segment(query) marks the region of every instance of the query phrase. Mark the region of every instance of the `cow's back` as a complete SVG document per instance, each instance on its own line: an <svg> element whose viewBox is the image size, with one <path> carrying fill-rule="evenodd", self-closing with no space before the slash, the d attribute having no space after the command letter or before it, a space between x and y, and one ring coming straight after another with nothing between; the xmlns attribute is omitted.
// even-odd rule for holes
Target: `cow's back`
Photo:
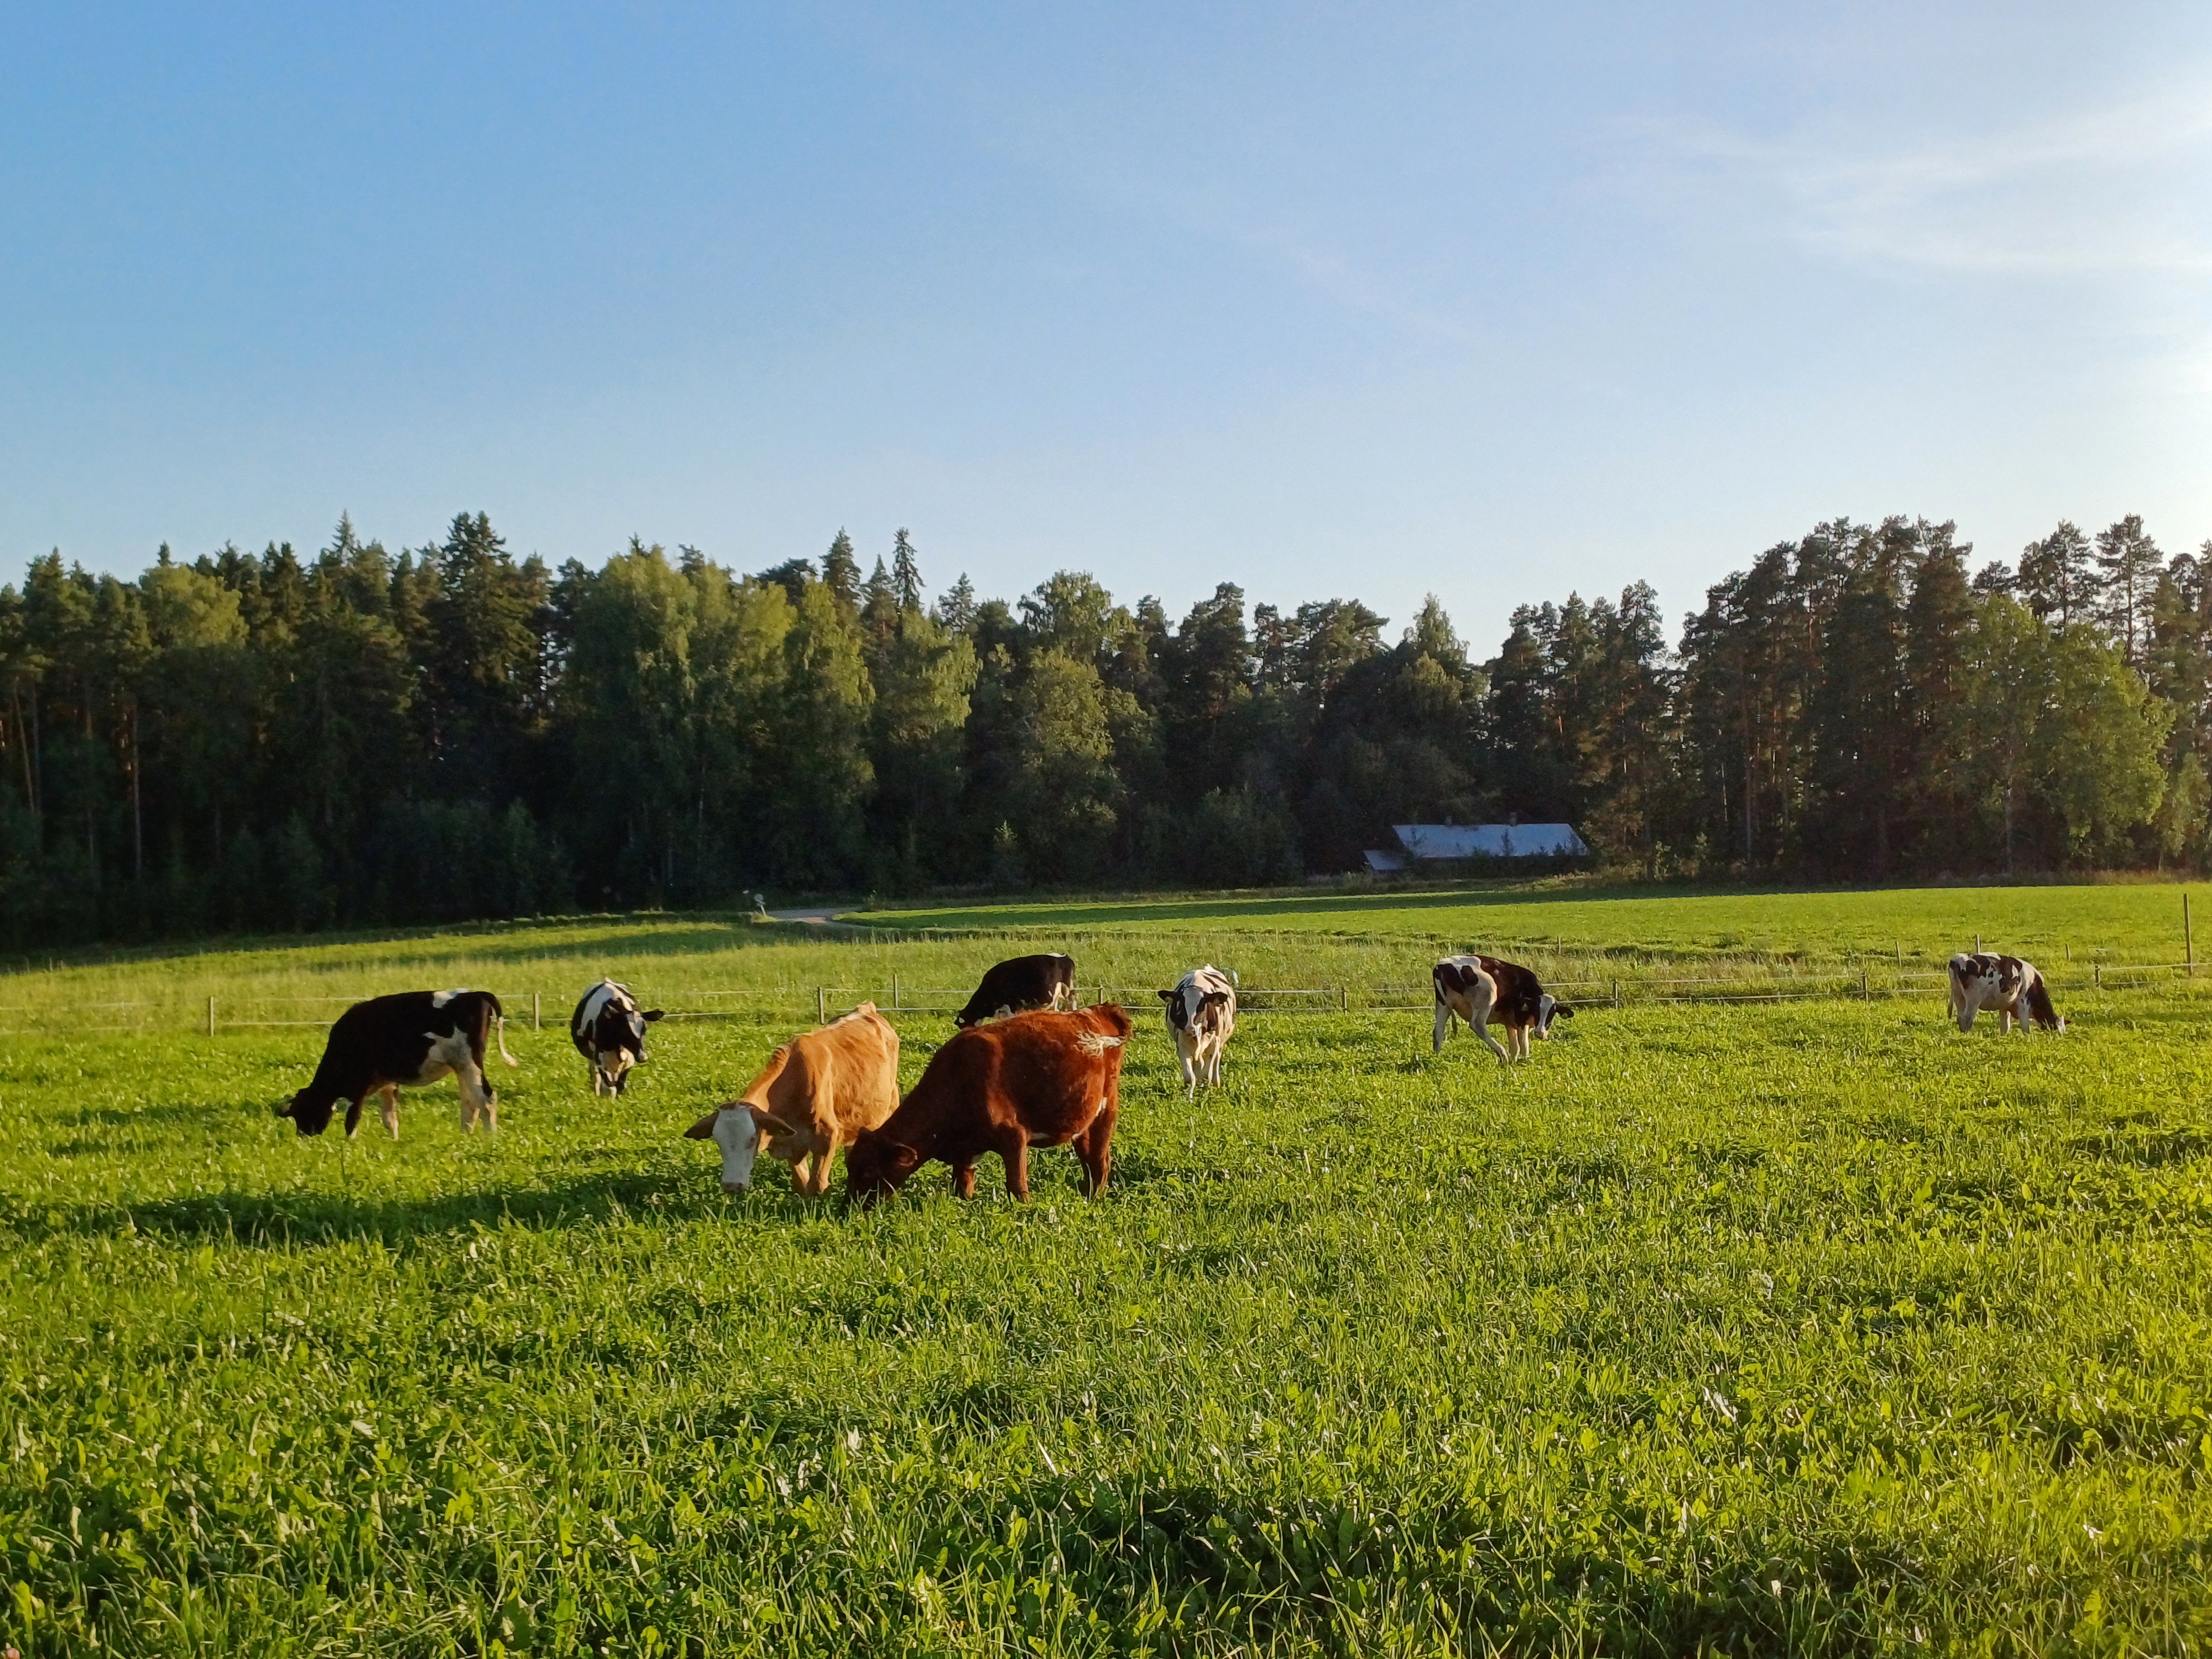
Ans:
<svg viewBox="0 0 2212 1659"><path fill-rule="evenodd" d="M846 1138L883 1123L897 1108L898 1036L887 1020L870 1003L833 1024L793 1038L785 1063L769 1087L766 1102L782 1117L787 1114L813 1121L819 1130L842 1129Z"/></svg>

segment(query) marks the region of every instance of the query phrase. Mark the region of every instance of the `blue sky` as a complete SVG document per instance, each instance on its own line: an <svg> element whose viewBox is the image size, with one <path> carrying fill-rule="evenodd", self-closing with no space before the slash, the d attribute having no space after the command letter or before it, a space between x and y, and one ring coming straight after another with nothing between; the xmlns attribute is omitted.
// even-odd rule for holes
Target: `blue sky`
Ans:
<svg viewBox="0 0 2212 1659"><path fill-rule="evenodd" d="M0 26L0 580L52 545L92 567L135 573L165 539L187 556L230 540L320 545L341 511L392 547L434 540L455 511L487 510L517 550L597 563L635 533L754 570L852 532L866 558L911 526L933 586L961 572L1008 597L1064 566L1182 609L1225 579L1273 603L1357 594L1401 623L1431 589L1486 655L1513 604L1651 580L1672 618L1764 547L1834 514L1954 517L1980 557L2007 556L2063 515L2094 528L2136 510L2170 552L2212 538L2212 8L2203 4L1630 5L526 6L9 8Z"/></svg>

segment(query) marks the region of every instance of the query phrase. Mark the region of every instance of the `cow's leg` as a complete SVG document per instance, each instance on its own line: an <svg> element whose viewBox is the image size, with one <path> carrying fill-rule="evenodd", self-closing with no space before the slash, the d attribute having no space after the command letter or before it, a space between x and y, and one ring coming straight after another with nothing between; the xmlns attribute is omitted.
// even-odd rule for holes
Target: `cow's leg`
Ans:
<svg viewBox="0 0 2212 1659"><path fill-rule="evenodd" d="M345 1121L345 1133L349 1139L356 1137L368 1095L374 1091L364 1089L350 1101Z"/></svg>
<svg viewBox="0 0 2212 1659"><path fill-rule="evenodd" d="M495 1133L496 1124L495 1095L489 1085L480 1064L471 1060L456 1068L455 1075L460 1097L460 1123L465 1133L473 1132L478 1116L483 1118L489 1133Z"/></svg>
<svg viewBox="0 0 2212 1659"><path fill-rule="evenodd" d="M974 1160L964 1163L954 1164L952 1175L954 1193L957 1197L964 1200L973 1198L976 1182L976 1166Z"/></svg>
<svg viewBox="0 0 2212 1659"><path fill-rule="evenodd" d="M1468 1023L1474 1033L1480 1038L1502 1063L1510 1064L1509 1051L1491 1035L1489 1026L1490 999L1483 991L1482 985L1479 982L1472 995Z"/></svg>
<svg viewBox="0 0 2212 1659"><path fill-rule="evenodd" d="M1448 1005L1439 998L1436 1006L1432 1054L1441 1052L1449 1034L1453 1014Z"/></svg>
<svg viewBox="0 0 2212 1659"><path fill-rule="evenodd" d="M396 1141L399 1136L398 1097L397 1085L386 1084L380 1092L380 1116L391 1139Z"/></svg>
<svg viewBox="0 0 2212 1659"><path fill-rule="evenodd" d="M1026 1136L1018 1126L1007 1129L1000 1136L996 1146L1005 1170L1007 1191L1012 1197L1024 1203L1029 1198L1028 1142Z"/></svg>
<svg viewBox="0 0 2212 1659"><path fill-rule="evenodd" d="M1086 1197L1096 1198L1103 1193L1109 1181L1111 1159L1111 1140L1118 1110L1118 1101L1110 1096L1103 1103L1086 1133L1076 1141L1076 1151L1085 1174L1085 1190Z"/></svg>

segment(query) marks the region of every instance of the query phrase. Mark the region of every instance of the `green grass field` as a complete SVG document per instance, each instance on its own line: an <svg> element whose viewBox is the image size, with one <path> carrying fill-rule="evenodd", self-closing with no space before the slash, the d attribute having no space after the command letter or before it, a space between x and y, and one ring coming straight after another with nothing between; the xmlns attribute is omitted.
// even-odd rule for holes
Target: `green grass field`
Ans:
<svg viewBox="0 0 2212 1659"><path fill-rule="evenodd" d="M831 942L703 921L629 919L70 966L0 978L0 1632L27 1656L65 1653L2201 1653L2212 1643L2212 1000L2182 977L2096 988L2057 957L2064 1037L1960 1036L1935 994L1728 1006L1590 1006L1511 1073L1464 1036L1432 1060L1425 1012L1253 1012L1238 1030L1224 1090L1185 1103L1159 1018L1140 1014L1109 1196L1086 1204L1064 1151L1033 1159L1034 1202L951 1200L941 1166L872 1213L808 1204L775 1164L749 1197L723 1196L713 1153L678 1132L813 1013L817 988L941 990L1030 940L1074 939L1083 980L1142 988L1209 957L1258 986L1416 987L1436 940L1549 939L1562 963L1681 963L1771 981L1777 962L1902 949L1923 966L1972 935L2082 963L2178 960L2174 889L2076 888L2000 892L1492 900L1290 910L1183 904L895 918L896 927L1006 927L1009 939ZM498 1140L462 1136L450 1084L407 1097L401 1139L298 1140L269 1110L312 1069L319 1030L232 1021L327 1018L345 996L458 982L500 989L511 1012ZM594 1101L562 1028L574 995L610 969L654 1001L731 1017L665 1024L629 1097ZM910 1082L945 1019L902 1013Z"/></svg>

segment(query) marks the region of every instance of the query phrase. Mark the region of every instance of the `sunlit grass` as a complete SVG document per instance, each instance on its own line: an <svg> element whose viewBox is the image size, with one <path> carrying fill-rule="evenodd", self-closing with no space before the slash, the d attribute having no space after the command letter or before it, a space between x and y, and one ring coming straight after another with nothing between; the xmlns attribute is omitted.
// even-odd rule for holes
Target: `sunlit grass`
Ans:
<svg viewBox="0 0 2212 1659"><path fill-rule="evenodd" d="M1255 1015L1239 1027L1222 1091L1183 1102L1162 1024L1146 1017L1128 1059L1114 1189L1087 1205L1067 1154L1039 1154L1033 1203L952 1201L941 1169L867 1215L799 1200L780 1164L737 1200L681 1128L812 1013L816 987L955 986L1008 942L869 945L678 921L588 923L28 974L0 983L0 1002L49 1011L99 988L174 1007L462 981L546 994L546 1030L512 1021L498 1141L461 1134L450 1085L407 1097L400 1139L299 1140L268 1112L312 1067L319 1032L279 1028L15 1036L0 1043L0 1438L7 1638L26 1652L2185 1652L2212 1641L2212 1136L2203 987L2074 992L2063 1039L1948 1030L1937 997L1739 1007L1592 1007L1510 1073L1466 1038L1431 1060L1425 1013ZM665 1024L629 1097L594 1100L552 1004L611 970L654 1000L686 989L759 989L742 1018ZM1247 981L1419 982L1431 943L1281 933L1241 941ZM1072 932L1083 979L1143 987L1240 940L1211 919L1199 935ZM947 1022L902 1013L909 1082Z"/></svg>

